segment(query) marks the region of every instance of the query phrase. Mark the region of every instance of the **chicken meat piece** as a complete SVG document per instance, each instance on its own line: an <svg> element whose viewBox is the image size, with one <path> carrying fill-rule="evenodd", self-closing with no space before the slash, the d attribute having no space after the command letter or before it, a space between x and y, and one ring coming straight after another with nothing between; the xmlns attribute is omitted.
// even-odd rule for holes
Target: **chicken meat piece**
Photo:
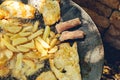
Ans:
<svg viewBox="0 0 120 80"><path fill-rule="evenodd" d="M29 4L37 8L40 13L42 13L45 25L52 25L57 22L60 18L60 9L59 0L28 0L28 4Z"/></svg>
<svg viewBox="0 0 120 80"><path fill-rule="evenodd" d="M72 47L71 47L69 43L63 43L61 44L60 45L60 49L58 50L53 58L49 59L51 69L54 73L55 75L58 79L59 80L81 80L80 68L79 63L79 57L77 51L77 45L75 42Z"/></svg>
<svg viewBox="0 0 120 80"><path fill-rule="evenodd" d="M0 9L0 20L3 19L7 18L9 14L8 11L4 10L1 8Z"/></svg>
<svg viewBox="0 0 120 80"><path fill-rule="evenodd" d="M36 9L33 7L29 5L23 3L19 1L11 0L7 0L3 2L0 6L0 8L8 12L8 13L7 17L6 14L1 14L2 13L0 9L0 16L1 17L1 18L0 19L2 18L7 18L15 17L19 18L32 19L34 18L34 16ZM4 16L6 17L2 17L1 16Z"/></svg>
<svg viewBox="0 0 120 80"><path fill-rule="evenodd" d="M57 80L54 74L52 73L54 72L48 71L46 72L44 72L37 77L36 80Z"/></svg>

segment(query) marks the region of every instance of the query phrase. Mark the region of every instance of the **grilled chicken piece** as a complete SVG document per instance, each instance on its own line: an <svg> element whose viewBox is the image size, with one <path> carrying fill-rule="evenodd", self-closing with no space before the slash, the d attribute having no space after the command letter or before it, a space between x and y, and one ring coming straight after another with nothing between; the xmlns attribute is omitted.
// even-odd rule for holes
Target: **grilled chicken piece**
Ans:
<svg viewBox="0 0 120 80"><path fill-rule="evenodd" d="M85 33L83 31L79 30L74 30L76 31L66 31L62 32L62 33L59 39L61 41L70 40L77 39L84 38Z"/></svg>
<svg viewBox="0 0 120 80"><path fill-rule="evenodd" d="M9 14L8 11L4 10L1 8L0 9L0 20L3 19L7 18Z"/></svg>
<svg viewBox="0 0 120 80"><path fill-rule="evenodd" d="M54 74L52 73L54 72L48 71L46 72L44 72L37 77L36 80L57 80Z"/></svg>
<svg viewBox="0 0 120 80"><path fill-rule="evenodd" d="M40 13L42 13L44 21L46 25L51 25L57 22L60 18L60 9L59 0L28 0L28 4L30 4L38 9Z"/></svg>
<svg viewBox="0 0 120 80"><path fill-rule="evenodd" d="M64 44L60 44L60 50L57 51L59 52L56 52L55 56L53 58L49 59L51 69L54 73L55 75L58 79L59 80L81 80L81 77L79 63L79 59L77 51L77 45L75 42L72 47L68 44L70 43L62 43Z"/></svg>
<svg viewBox="0 0 120 80"><path fill-rule="evenodd" d="M37 10L33 7L29 5L23 4L22 2L13 0L7 0L3 2L0 6L1 9L4 10L5 15L4 13L3 15L0 9L0 19L4 18L8 18L15 17L19 18L32 19L34 18L35 10ZM9 13L6 13L7 12ZM2 17L3 16L5 17Z"/></svg>

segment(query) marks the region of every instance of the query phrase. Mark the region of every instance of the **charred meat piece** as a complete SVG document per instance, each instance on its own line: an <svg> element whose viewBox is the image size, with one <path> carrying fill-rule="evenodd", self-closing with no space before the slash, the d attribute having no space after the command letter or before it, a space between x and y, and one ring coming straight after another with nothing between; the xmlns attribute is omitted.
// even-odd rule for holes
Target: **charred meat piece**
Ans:
<svg viewBox="0 0 120 80"><path fill-rule="evenodd" d="M74 18L76 19L72 19L68 21L62 22L58 24L55 26L58 33L64 32L63 31L77 26L81 24L81 22L79 18Z"/></svg>
<svg viewBox="0 0 120 80"><path fill-rule="evenodd" d="M62 33L59 39L61 41L63 41L71 39L75 39L84 38L85 33L83 31L79 30L74 30L76 31L66 31L62 32Z"/></svg>

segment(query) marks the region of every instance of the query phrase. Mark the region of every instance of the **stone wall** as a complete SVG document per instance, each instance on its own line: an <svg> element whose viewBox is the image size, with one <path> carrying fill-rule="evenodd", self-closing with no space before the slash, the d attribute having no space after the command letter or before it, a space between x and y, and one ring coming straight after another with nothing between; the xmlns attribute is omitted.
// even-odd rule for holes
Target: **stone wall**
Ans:
<svg viewBox="0 0 120 80"><path fill-rule="evenodd" d="M82 7L83 7L84 11L85 9L86 11L91 17L95 23L99 30L102 36L104 42L109 44L111 46L119 50L120 50L120 0L72 0L78 4Z"/></svg>

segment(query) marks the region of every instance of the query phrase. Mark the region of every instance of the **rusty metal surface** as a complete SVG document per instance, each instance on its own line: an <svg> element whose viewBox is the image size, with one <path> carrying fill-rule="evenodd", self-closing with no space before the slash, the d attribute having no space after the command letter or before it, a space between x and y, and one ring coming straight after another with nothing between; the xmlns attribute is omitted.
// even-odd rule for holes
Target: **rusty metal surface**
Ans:
<svg viewBox="0 0 120 80"><path fill-rule="evenodd" d="M102 72L104 60L104 51L102 42L99 31L98 30L96 26L88 14L79 6L70 0L62 0L61 3L61 14L62 18L61 21L64 21L78 17L81 19L82 23L79 28L79 29L83 30L86 34L86 37L82 40L78 40L78 49L80 60L81 72L83 80L100 80Z"/></svg>

